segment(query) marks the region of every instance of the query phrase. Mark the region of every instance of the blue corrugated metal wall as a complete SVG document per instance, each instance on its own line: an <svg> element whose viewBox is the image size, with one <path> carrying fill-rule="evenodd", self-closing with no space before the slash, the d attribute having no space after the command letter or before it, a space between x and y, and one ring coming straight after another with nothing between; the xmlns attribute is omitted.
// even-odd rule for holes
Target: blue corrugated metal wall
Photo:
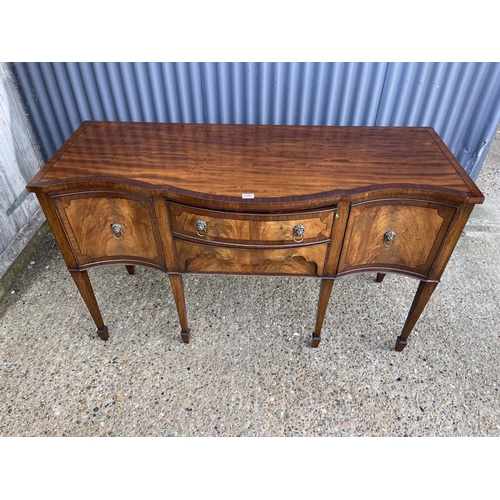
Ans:
<svg viewBox="0 0 500 500"><path fill-rule="evenodd" d="M25 101L25 106L41 142L42 151L46 158L50 157L84 119L111 120L222 123L295 124L304 125L358 125L433 126L473 179L477 177L500 121L500 63L11 63L10 67Z"/></svg>

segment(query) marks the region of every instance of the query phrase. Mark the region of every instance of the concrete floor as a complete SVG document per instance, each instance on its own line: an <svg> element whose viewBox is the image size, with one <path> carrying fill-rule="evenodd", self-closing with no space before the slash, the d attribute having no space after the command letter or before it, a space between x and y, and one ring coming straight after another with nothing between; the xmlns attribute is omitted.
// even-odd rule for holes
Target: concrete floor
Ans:
<svg viewBox="0 0 500 500"><path fill-rule="evenodd" d="M335 284L324 325L320 348L310 348L320 281L285 278L191 276L185 279L186 296L192 339L189 345L182 344L174 302L167 276L149 268L138 268L135 276L128 275L124 266L95 269L89 272L110 334L109 342L102 342L95 333L95 327L69 275L51 233L44 239L29 265L0 304L0 436L500 436L500 216L500 142L498 133L477 183L488 199L484 205L475 209L439 285L402 354L393 349L418 283L412 279L388 275L382 284L375 283L375 274L359 275L340 280Z"/></svg>

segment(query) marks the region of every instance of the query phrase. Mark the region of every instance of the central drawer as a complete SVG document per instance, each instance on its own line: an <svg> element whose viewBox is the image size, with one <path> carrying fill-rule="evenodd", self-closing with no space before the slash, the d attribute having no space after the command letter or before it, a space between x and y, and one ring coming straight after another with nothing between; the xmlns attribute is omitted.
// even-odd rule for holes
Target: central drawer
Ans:
<svg viewBox="0 0 500 500"><path fill-rule="evenodd" d="M231 213L200 209L174 203L169 203L172 231L176 237L238 245L260 246L264 245L268 246L295 245L328 241L330 237L333 221L336 210L332 209L319 211L272 215Z"/></svg>

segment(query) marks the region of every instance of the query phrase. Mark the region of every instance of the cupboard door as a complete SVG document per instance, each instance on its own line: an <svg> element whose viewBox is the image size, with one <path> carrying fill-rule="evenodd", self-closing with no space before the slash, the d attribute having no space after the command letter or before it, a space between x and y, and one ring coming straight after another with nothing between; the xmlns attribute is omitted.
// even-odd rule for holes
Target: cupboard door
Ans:
<svg viewBox="0 0 500 500"><path fill-rule="evenodd" d="M79 194L56 196L53 199L64 228L79 264L86 264L107 261L134 261L157 267L164 267L164 261L154 211L152 200L146 197L124 193L91 192Z"/></svg>
<svg viewBox="0 0 500 500"><path fill-rule="evenodd" d="M367 202L354 205L351 208L338 270L338 275L356 271L370 269L391 271L395 270L422 277L427 276L451 221L456 211L456 207L437 203L412 200L385 200Z"/></svg>

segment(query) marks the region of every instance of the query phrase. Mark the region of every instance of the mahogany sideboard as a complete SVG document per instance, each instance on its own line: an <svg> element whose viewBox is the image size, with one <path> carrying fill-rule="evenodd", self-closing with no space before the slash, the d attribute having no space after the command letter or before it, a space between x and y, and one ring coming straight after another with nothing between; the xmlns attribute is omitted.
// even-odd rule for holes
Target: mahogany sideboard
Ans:
<svg viewBox="0 0 500 500"><path fill-rule="evenodd" d="M408 337L438 283L474 205L482 202L485 198L432 127L350 127L145 123L84 121L26 187L36 193L64 259L103 340L108 340L108 329L104 323L86 270L95 266L124 264L132 275L137 264L149 266L168 273L180 321L182 341L190 342L182 276L193 273L319 277L321 284L312 346L317 348L329 299L335 279L354 273L375 271L379 283L387 273L397 273L421 280L405 323L396 341L397 352L406 347Z"/></svg>

